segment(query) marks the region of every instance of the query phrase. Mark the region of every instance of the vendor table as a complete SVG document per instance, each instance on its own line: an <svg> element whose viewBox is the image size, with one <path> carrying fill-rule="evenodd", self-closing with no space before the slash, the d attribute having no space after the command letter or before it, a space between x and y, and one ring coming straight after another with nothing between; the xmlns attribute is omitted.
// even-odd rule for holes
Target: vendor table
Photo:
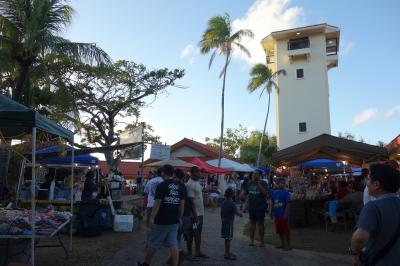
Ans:
<svg viewBox="0 0 400 266"><path fill-rule="evenodd" d="M23 253L29 257L30 255L24 252L29 244L30 243L31 235L0 235L0 239L6 239L6 256L4 261L4 265L7 265L7 263L10 258L20 254ZM65 258L68 259L68 252L60 236L60 232L65 226L71 222L70 218L63 223L59 225L55 231L54 231L49 235L36 235L35 238L37 240L35 243L35 248L50 248L59 247L63 249L64 250ZM11 244L11 240L16 240L18 239L22 239L26 241L26 243L24 243L24 249L19 253L12 255L9 254L9 249ZM42 239L50 239L54 237L55 236L57 236L58 244L48 245L41 245L39 244Z"/></svg>

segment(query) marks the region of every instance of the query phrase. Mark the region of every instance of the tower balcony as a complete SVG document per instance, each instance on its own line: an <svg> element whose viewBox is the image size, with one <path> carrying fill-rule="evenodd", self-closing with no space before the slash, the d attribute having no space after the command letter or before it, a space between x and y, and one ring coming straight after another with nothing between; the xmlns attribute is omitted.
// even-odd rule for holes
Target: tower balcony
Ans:
<svg viewBox="0 0 400 266"><path fill-rule="evenodd" d="M292 58L295 57L302 56L306 56L310 54L311 53L310 46L310 42L307 36L303 38L292 39L287 42L288 47L288 56Z"/></svg>

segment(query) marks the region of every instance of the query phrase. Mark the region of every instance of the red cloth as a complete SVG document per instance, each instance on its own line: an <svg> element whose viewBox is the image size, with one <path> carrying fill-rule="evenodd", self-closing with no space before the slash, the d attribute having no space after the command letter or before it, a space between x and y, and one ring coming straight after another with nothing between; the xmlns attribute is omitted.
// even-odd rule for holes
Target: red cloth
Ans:
<svg viewBox="0 0 400 266"><path fill-rule="evenodd" d="M275 217L275 221L276 233L280 235L290 235L290 232L289 221L288 217Z"/></svg>
<svg viewBox="0 0 400 266"><path fill-rule="evenodd" d="M188 159L186 161L195 165L199 167L200 169L205 171L209 173L222 174L227 174L231 173L231 171L226 169L216 167L209 164L196 157L192 157L194 158Z"/></svg>
<svg viewBox="0 0 400 266"><path fill-rule="evenodd" d="M338 192L337 199L338 197L338 201L339 200L343 199L346 195L350 193L348 189L346 188L340 188Z"/></svg>

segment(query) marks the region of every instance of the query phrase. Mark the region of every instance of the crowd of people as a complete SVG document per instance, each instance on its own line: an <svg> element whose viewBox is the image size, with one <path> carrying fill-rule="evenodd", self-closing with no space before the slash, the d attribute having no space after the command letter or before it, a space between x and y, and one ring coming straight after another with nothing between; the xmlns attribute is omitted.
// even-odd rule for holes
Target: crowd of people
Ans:
<svg viewBox="0 0 400 266"><path fill-rule="evenodd" d="M209 258L202 250L202 235L204 219L204 190L200 182L201 172L198 167L191 167L190 176L185 175L181 169L175 169L170 165L164 165L146 184L144 188L146 211L146 223L148 227L146 253L143 261L137 264L145 266L150 264L157 250L164 246L169 247L170 251L170 256L166 263L170 265L180 265L183 260L194 261ZM251 225L249 246L255 246L255 231L258 226L260 237L260 242L257 246L264 246L264 221L268 209L271 217L275 217L276 229L281 238L282 242L278 248L290 250L289 208L290 194L285 188L284 180L279 181L277 188L273 193L266 181L262 180L262 172L257 170L239 184L229 178L227 187L224 193L224 200L220 203L221 223L221 237L224 241L224 258L228 260L236 260L237 256L231 252L231 243L233 239L234 225L234 216L242 217L244 212L248 211ZM183 245L183 239L186 243L186 251ZM236 207L241 201L241 208Z"/></svg>
<svg viewBox="0 0 400 266"><path fill-rule="evenodd" d="M144 191L147 196L147 215L148 237L144 261L137 264L145 266L150 264L157 250L164 246L170 247L170 257L166 260L169 265L180 265L183 260L195 261L208 258L202 249L202 232L204 220L204 189L200 183L200 169L192 166L189 177L181 169L175 169L169 165L164 165L157 173L145 186ZM369 171L363 169L363 175L353 181L350 189L345 182L339 182L339 187L334 194L335 200L339 203L348 204L348 210L355 214L359 215L349 251L353 258L354 265L397 265L396 253L400 251L400 244L398 240L400 235L400 200L397 193L400 187L400 173L395 166L381 163L371 165ZM282 242L276 247L286 251L291 250L290 227L290 208L291 194L286 188L285 179L281 178L274 180L273 186L269 186L267 181L262 178L262 172L257 170L241 182L240 187L234 186L235 182L229 179L224 195L224 200L220 203L221 227L221 237L224 241L224 258L228 260L236 260L237 256L231 251L231 241L233 240L235 215L242 217L244 212L248 212L250 223L250 236L249 247L264 246L264 227L265 217L269 214L274 221L276 232ZM368 202L363 201L363 178L367 181ZM259 243L255 243L256 230L259 235Z"/></svg>

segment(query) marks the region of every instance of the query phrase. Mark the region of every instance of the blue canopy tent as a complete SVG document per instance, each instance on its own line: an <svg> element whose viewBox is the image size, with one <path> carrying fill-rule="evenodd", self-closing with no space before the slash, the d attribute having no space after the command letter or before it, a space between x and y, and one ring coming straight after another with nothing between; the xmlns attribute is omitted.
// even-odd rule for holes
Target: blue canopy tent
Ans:
<svg viewBox="0 0 400 266"><path fill-rule="evenodd" d="M317 159L305 162L298 165L298 167L303 169L306 168L318 168L337 169L343 169L344 166L342 162L338 162L333 160L321 158L322 159Z"/></svg>
<svg viewBox="0 0 400 266"><path fill-rule="evenodd" d="M98 158L89 154L79 154L74 156L74 158L73 162L76 163L86 165L96 165L100 164ZM62 147L55 145L57 146L53 146L41 149L36 152L38 154L61 153L64 150L68 151L72 151L72 147L68 146L63 149ZM48 164L67 164L71 163L72 159L69 155L68 157L53 157L44 159L44 162Z"/></svg>

